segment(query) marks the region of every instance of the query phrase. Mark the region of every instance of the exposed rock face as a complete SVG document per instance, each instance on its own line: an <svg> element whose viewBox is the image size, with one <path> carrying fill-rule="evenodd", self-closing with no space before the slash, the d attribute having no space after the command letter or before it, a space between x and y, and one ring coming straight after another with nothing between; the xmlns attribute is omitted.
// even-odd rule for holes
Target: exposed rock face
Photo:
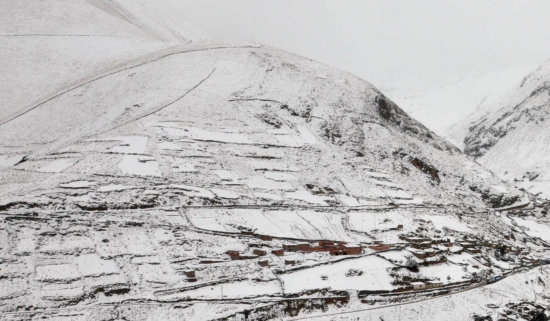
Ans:
<svg viewBox="0 0 550 321"><path fill-rule="evenodd" d="M432 166L422 161L417 158L413 158L411 162L415 167L419 169L425 173L430 175L432 180L438 183L442 182L441 181L440 178L438 174L439 171Z"/></svg>
<svg viewBox="0 0 550 321"><path fill-rule="evenodd" d="M481 189L477 186L473 185L469 187L471 190L480 194L482 198L490 207L495 208L499 208L509 206L515 203L520 200L520 196L516 195L510 196L504 195L500 193L496 193L489 188Z"/></svg>

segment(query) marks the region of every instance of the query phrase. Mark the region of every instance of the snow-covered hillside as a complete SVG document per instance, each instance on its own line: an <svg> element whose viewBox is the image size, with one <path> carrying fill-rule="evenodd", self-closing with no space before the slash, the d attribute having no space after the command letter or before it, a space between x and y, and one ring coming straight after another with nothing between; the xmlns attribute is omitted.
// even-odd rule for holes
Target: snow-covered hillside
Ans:
<svg viewBox="0 0 550 321"><path fill-rule="evenodd" d="M0 68L4 75L0 80L0 121L4 121L27 110L41 101L62 91L82 81L127 62L183 41L187 42L204 39L200 32L182 23L170 23L176 18L164 19L166 8L148 1L112 1L80 0L69 1L55 0L22 0L18 1L0 0ZM147 19L137 20L144 15L147 11ZM163 20L163 25L156 24L156 20Z"/></svg>
<svg viewBox="0 0 550 321"><path fill-rule="evenodd" d="M93 146L95 141L112 141L114 137L149 137L133 152L155 158L145 164L156 164L155 176L173 176L172 166L161 159L166 156L155 144L171 142L182 138L244 145L280 147L272 158L280 158L316 184L328 184L345 194L352 192L376 203L382 202L457 204L480 207L482 195L471 190L495 195L507 189L499 180L464 156L461 152L409 117L371 85L357 78L273 49L240 44L230 45L204 44L163 50L89 78L5 121L0 128L5 154L10 155L11 166L25 159L17 168L23 170L39 170L62 157L65 166L55 172L86 173L82 179L91 174L113 172L114 168L102 162L102 149ZM374 172L373 177L382 175L384 183L379 183L380 179L358 179L354 172L359 169ZM301 152L301 147L310 145L324 153ZM494 206L510 205L516 198L512 195L501 204L497 201ZM347 175L340 164L351 166ZM14 192L11 187L4 185L2 189ZM109 153L108 158L116 162L116 157ZM280 148L291 148L282 155ZM51 185L58 180L47 179ZM334 182L336 172L341 177ZM245 135L256 135L253 140ZM33 188L38 187L31 178Z"/></svg>
<svg viewBox="0 0 550 321"><path fill-rule="evenodd" d="M37 53L31 38L10 36L3 54L19 64L5 65L11 76L26 73L2 84L17 95L3 106L0 128L0 316L17 320L35 318L95 320L202 320L281 319L330 308L346 309L367 303L384 304L405 298L470 290L543 262L547 241L547 213L537 207L526 218L514 211L532 205L517 191L411 117L367 81L313 61L260 44L192 42L171 28L161 35L167 21L154 16L153 4L144 2L140 12L133 1L63 2L62 1L21 1L20 16L32 19L35 8L30 4L50 2L51 19L44 27L74 34L102 32L115 39L138 39L136 43L106 43L100 48L95 37L81 37L94 54L76 47L62 52L56 37L40 36L44 44L54 43L49 55ZM94 13L110 27L79 24L73 17L88 18ZM31 41L28 51L17 53L13 47L24 46ZM39 31L40 17L32 21ZM37 75L29 71L41 67Z"/></svg>
<svg viewBox="0 0 550 321"><path fill-rule="evenodd" d="M461 128L468 128L464 138L465 152L470 155L502 177L515 181L520 186L534 193L548 197L550 189L550 134L550 77L550 61L548 61L527 76L512 90L503 95L476 115L471 117L471 122L463 124Z"/></svg>

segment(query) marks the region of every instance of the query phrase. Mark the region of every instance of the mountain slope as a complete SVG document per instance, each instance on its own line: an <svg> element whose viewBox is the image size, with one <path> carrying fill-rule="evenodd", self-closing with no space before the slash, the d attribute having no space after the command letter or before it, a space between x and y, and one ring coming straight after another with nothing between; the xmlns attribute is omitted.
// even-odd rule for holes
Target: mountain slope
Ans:
<svg viewBox="0 0 550 321"><path fill-rule="evenodd" d="M168 49L90 80L1 125L1 154L14 161L0 172L3 222L3 244L21 244L2 249L8 267L23 264L17 271L6 269L9 280L29 280L29 287L17 283L20 291L6 290L4 303L8 312L19 304L33 309L81 307L94 314L93 303L116 305L116 301L155 300L166 303L188 300L219 299L220 290L228 300L273 296L281 300L298 294L346 290L397 290L402 278L441 280L446 283L469 280L481 262L465 261L466 271L444 261L452 252L437 252L440 272L435 276L429 267L411 276L402 266L413 251L403 237L447 240L456 244L473 237L494 244L513 231L511 225L488 213L485 201L495 206L509 205L518 200L518 193L407 115L371 85L356 77L275 49L246 44L219 45L209 43ZM347 243L340 250L321 248L321 252L308 252L320 239ZM366 272L356 282L336 283L351 267ZM392 255L385 258L374 257L377 242L386 243ZM244 309L235 305L220 313L220 304L212 303L209 317ZM184 308L178 318L194 318L201 314ZM339 263L339 255L351 256L352 261ZM326 273L337 273L325 283L321 277ZM493 249L482 253L495 260ZM303 256L294 251L307 245ZM27 256L37 261L25 263ZM144 314L161 312L147 309ZM282 249L284 254L270 254Z"/></svg>
<svg viewBox="0 0 550 321"><path fill-rule="evenodd" d="M527 205L518 192L411 117L369 83L354 76L289 53L254 43L185 42L175 45L171 42L79 78L70 79L71 84L46 93L35 102L0 122L0 313L15 320L30 318L209 320L222 318L239 320L253 314L255 320L287 319L303 312L361 304L357 291L390 295L380 300L394 300L393 295L415 295L414 282L454 288L481 286L487 277L514 271L525 262L543 257L548 228L537 219L497 213L490 207ZM12 91L33 91L37 88L12 87Z"/></svg>
<svg viewBox="0 0 550 321"><path fill-rule="evenodd" d="M40 159L59 152L79 154L80 145L92 138L113 135L118 136L127 131L138 131L133 134L152 136L151 130L143 124L171 111L165 120L178 120L190 107L181 106L186 101L194 101L197 109L181 120L196 123L196 127L205 129L204 116L214 112L223 120L232 110L235 117L247 120L234 121L233 130L250 127L262 117L273 117L276 121L272 141L279 133L285 137L303 126L318 139L328 140L332 149L348 149L357 155L347 162L364 162L374 168L390 168L397 182L411 185L394 189L416 190L418 197L427 201L460 204L465 197L471 205L480 206L476 198L472 199L470 187L499 185L498 181L487 173L484 178L472 178L485 170L468 160L456 149L409 117L373 87L353 77L341 74L308 61L302 61L272 49L256 48L246 45L211 45L170 49L128 64L108 73L86 81L78 86L34 107L29 112L2 124L0 131L6 152L23 156L30 160ZM75 163L86 157L85 153L73 159ZM20 168L32 167L33 162L25 162ZM466 163L470 169L466 173L460 172ZM289 123L285 132L284 122ZM422 170L414 168L413 162ZM216 85L208 85L217 80ZM342 158L338 163L346 163Z"/></svg>
<svg viewBox="0 0 550 321"><path fill-rule="evenodd" d="M165 21L163 25L159 26L153 22L137 23L135 16L146 9L150 20L161 20L167 8L160 10L158 5L150 4L146 1L134 1L124 11L118 1L82 0L68 1L52 0L37 1L33 0L9 1L1 0L0 5L3 9L0 15L0 67L6 76L0 79L0 121L4 121L26 110L48 95L53 95L79 81L103 71L109 70L127 61L173 45L170 41L187 42L204 39L194 28Z"/></svg>
<svg viewBox="0 0 550 321"><path fill-rule="evenodd" d="M464 140L466 153L477 158L479 162L485 165L503 177L515 180L523 187L535 193L541 193L548 197L550 174L549 144L550 140L550 134L548 130L550 123L549 115L550 111L550 62L546 62L523 79L517 88L506 95L486 113L470 124L468 133Z"/></svg>

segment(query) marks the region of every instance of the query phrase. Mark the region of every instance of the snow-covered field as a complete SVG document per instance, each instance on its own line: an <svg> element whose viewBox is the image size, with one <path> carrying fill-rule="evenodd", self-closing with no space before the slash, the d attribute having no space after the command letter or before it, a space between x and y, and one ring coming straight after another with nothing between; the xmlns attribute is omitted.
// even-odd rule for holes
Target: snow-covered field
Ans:
<svg viewBox="0 0 550 321"><path fill-rule="evenodd" d="M358 303L347 311L327 311L328 317L321 314L315 314L293 318L290 320L358 320L386 320L390 321L407 320L473 320L474 314L480 316L489 316L495 319L502 316L504 308L503 302L536 301L540 303L543 295L548 292L548 279L550 275L547 268L541 268L527 273L515 275L500 282L484 287L446 296L410 302L397 303L387 307L381 306L374 306Z"/></svg>
<svg viewBox="0 0 550 321"><path fill-rule="evenodd" d="M542 223L536 222L535 220L531 219L515 218L514 221L520 226L526 228L525 233L531 236L540 238L550 243L550 225Z"/></svg>
<svg viewBox="0 0 550 321"><path fill-rule="evenodd" d="M374 256L367 256L359 258L347 260L328 265L323 265L312 268L289 273L281 276L285 293L298 293L313 289L326 288L337 290L391 290L395 288L391 283L393 279L389 275L389 271L394 265L384 259ZM350 270L360 271L360 275L349 275Z"/></svg>

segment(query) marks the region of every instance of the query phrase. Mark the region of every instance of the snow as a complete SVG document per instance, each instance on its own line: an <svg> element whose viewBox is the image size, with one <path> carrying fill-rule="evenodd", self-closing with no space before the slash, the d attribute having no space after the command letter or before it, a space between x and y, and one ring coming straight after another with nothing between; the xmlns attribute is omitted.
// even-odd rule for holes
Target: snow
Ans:
<svg viewBox="0 0 550 321"><path fill-rule="evenodd" d="M444 228L448 228L460 232L470 232L471 230L466 223L462 222L456 217L450 214L421 214L415 215L415 214L400 210L396 210L389 212L369 212L365 213L355 212L348 213L350 220L350 226L355 230L361 231L384 230L393 229L397 227L397 225L403 225L404 231L413 231L418 227L420 223L418 220L424 220L431 223L436 229L441 230Z"/></svg>
<svg viewBox="0 0 550 321"><path fill-rule="evenodd" d="M3 103L0 107L0 115L7 117L26 110L35 103L73 85L81 80L113 67L154 51L170 46L171 44L156 42L141 28L132 24L126 17L118 15L116 10L97 7L87 1L77 0L68 4L57 0L46 0L37 2L33 0L4 1L1 27L3 36L0 42L0 68L11 76L0 80L0 99ZM19 35L16 37L7 37L10 35Z"/></svg>
<svg viewBox="0 0 550 321"><path fill-rule="evenodd" d="M172 171L178 173L197 173L199 172L195 165L184 160L180 160L173 163L172 164Z"/></svg>
<svg viewBox="0 0 550 321"><path fill-rule="evenodd" d="M96 277L102 275L116 274L120 272L118 267L115 262L101 259L98 255L94 254L85 254L77 257L75 261L81 274L86 277Z"/></svg>
<svg viewBox="0 0 550 321"><path fill-rule="evenodd" d="M153 244L151 243L151 239L147 232L142 230L136 230L129 233L119 236L120 240L125 246L125 253L130 255L137 256L144 256L155 255L156 251Z"/></svg>
<svg viewBox="0 0 550 321"><path fill-rule="evenodd" d="M527 65L485 73L474 74L458 79L444 81L424 87L410 86L401 86L384 90L400 106L407 112L425 124L439 134L446 134L451 126L455 124L457 120L463 119L478 108L480 104L486 104L497 99L505 92L517 84L521 79L533 66Z"/></svg>
<svg viewBox="0 0 550 321"><path fill-rule="evenodd" d="M348 196L343 194L339 194L341 195L338 195L338 198L341 203L346 206L360 206L361 204L356 197Z"/></svg>
<svg viewBox="0 0 550 321"><path fill-rule="evenodd" d="M299 136L289 135L276 135L275 138L276 142L271 142L271 144L276 145L291 147L299 147L303 146L303 142L300 138Z"/></svg>
<svg viewBox="0 0 550 321"><path fill-rule="evenodd" d="M326 239L350 241L356 240L350 237L343 225L341 216L330 213L303 210L299 211L246 209L228 209L226 210L193 210L188 213L189 218L195 226L207 230L227 232L239 232L238 226L247 228L261 234L274 236L316 240L321 239Z"/></svg>
<svg viewBox="0 0 550 321"><path fill-rule="evenodd" d="M518 188L522 188L526 190L535 195L539 195L541 197L546 198L550 198L550 180L536 181L526 181L528 180L520 182L516 182ZM547 176L550 174L546 174Z"/></svg>
<svg viewBox="0 0 550 321"><path fill-rule="evenodd" d="M363 172L366 176L374 178L379 178L391 180L391 176L385 173L378 172L374 171L371 169L363 171Z"/></svg>
<svg viewBox="0 0 550 321"><path fill-rule="evenodd" d="M311 132L307 127L303 126L298 126L298 128L297 128L300 133L300 137L303 141L306 144L315 145L319 144L318 140L317 139Z"/></svg>
<svg viewBox="0 0 550 321"><path fill-rule="evenodd" d="M445 283L458 282L465 281L470 274L470 273L464 271L462 266L455 264L446 263L435 266L430 266L420 267L419 274L428 278L432 280L438 280L445 284ZM474 270L470 267L469 271L471 272Z"/></svg>
<svg viewBox="0 0 550 321"><path fill-rule="evenodd" d="M115 137L106 140L119 140L122 142L117 145L111 148L110 151L115 153L132 154L142 154L146 152L147 148L148 137L140 136L124 136L120 137Z"/></svg>
<svg viewBox="0 0 550 321"><path fill-rule="evenodd" d="M78 160L72 159L57 159L50 162L49 163L49 164L39 168L37 171L42 172L58 173L63 171L69 168L74 165L77 161Z"/></svg>
<svg viewBox="0 0 550 321"><path fill-rule="evenodd" d="M491 170L501 177L518 185L533 193L540 193L543 197L549 195L545 187L550 175L550 162L547 156L550 152L549 143L550 137L547 130L550 123L545 110L542 106L547 106L549 101L547 93L548 89L547 80L550 74L550 61L546 61L536 69L529 73L517 77L517 84L509 89L494 100L484 103L479 110L457 125L456 135L466 142L465 150L477 158L477 161Z"/></svg>
<svg viewBox="0 0 550 321"><path fill-rule="evenodd" d="M412 195L406 191L400 190L387 189L383 190L383 194L384 193L391 198L402 199L412 199Z"/></svg>
<svg viewBox="0 0 550 321"><path fill-rule="evenodd" d="M353 321L364 318L367 314L371 320L401 321L430 320L471 320L474 314L484 316L489 315L495 320L502 317L502 310L492 310L489 306L505 307L507 303L530 302L541 302L541 298L548 290L548 269L546 268L510 276L499 282L471 290L443 296L431 298L418 299L408 302L370 307L360 303L346 309L332 309L322 312L316 312L300 316L298 318L308 317L313 320L330 321ZM536 281L543 280L543 282Z"/></svg>
<svg viewBox="0 0 550 321"><path fill-rule="evenodd" d="M237 199L241 197L239 194L232 191L220 189L211 189L212 192L217 196L221 198L228 199Z"/></svg>
<svg viewBox="0 0 550 321"><path fill-rule="evenodd" d="M530 197L525 196L523 197L514 203L508 206L497 208L494 210L499 211L503 211L512 209L517 208L525 207L529 206L531 202L529 198Z"/></svg>
<svg viewBox="0 0 550 321"><path fill-rule="evenodd" d="M196 28L180 17L185 13L174 4L169 1L158 2L153 2L145 0L116 0L117 5L123 8L121 11L127 10L128 14L141 29L146 30L153 36L158 39L168 42L172 42L176 41L185 42L199 41L207 39L207 36L200 30Z"/></svg>
<svg viewBox="0 0 550 321"><path fill-rule="evenodd" d="M185 127L179 128L165 128L169 133L179 135L199 141L216 142L226 143L241 144L254 144L255 142L247 135L239 133L223 132L215 132L206 130L201 128Z"/></svg>
<svg viewBox="0 0 550 321"><path fill-rule="evenodd" d="M400 224L404 225L404 228L414 230L418 223L413 221L413 215L412 215L398 211L393 213L391 212L368 212L364 213L358 212L352 212L348 214L350 227L355 230L368 232L377 229L381 230L395 228Z"/></svg>
<svg viewBox="0 0 550 321"><path fill-rule="evenodd" d="M213 173L219 177L221 181L226 181L231 182L238 181L238 176L234 172L227 170L213 170L212 173Z"/></svg>
<svg viewBox="0 0 550 321"><path fill-rule="evenodd" d="M414 197L410 199L402 199L396 200L397 205L398 204L411 205L421 205L425 202L424 201L422 198L418 197Z"/></svg>
<svg viewBox="0 0 550 321"><path fill-rule="evenodd" d="M6 167L10 167L14 165L20 161L25 155L21 155L23 154L19 155L0 155L0 168Z"/></svg>
<svg viewBox="0 0 550 321"><path fill-rule="evenodd" d="M18 297L24 295L25 281L23 280L10 280L4 279L6 280L0 280L0 299L5 300L3 299L8 299Z"/></svg>
<svg viewBox="0 0 550 321"><path fill-rule="evenodd" d="M336 289L392 289L391 260L406 261L405 251L394 251L375 256L332 256L327 252L271 254L271 250L293 243L313 243L325 239L362 245L366 254L372 242L403 243L398 236L416 231L434 237L465 238L464 233L496 239L511 228L493 215L467 216L458 221L454 214L484 207L479 195L468 188L473 185L483 188L499 185L499 179L462 154L392 104L374 86L354 76L280 50L244 42L222 43L190 43L184 31L173 27L174 12L160 3L142 0L73 0L65 6L58 0L22 0L8 3L8 17L0 22L0 28L12 32L76 33L38 37L0 37L0 65L7 76L0 79L1 120L0 139L2 220L0 230L0 244L0 292L2 312L18 313L18 307L33 305L33 316L58 318L75 312L107 319L101 306L119 307L130 302L137 318L186 320L223 318L258 307L258 301L241 298L272 295L260 303L281 299L283 281L286 294L321 287ZM440 171L442 181L438 184L408 161L408 156L424 159ZM421 269L432 277L460 276L456 263ZM267 251L266 257L231 260L225 251L235 249L248 256L257 248ZM279 128L254 116L266 110L283 124ZM23 281L20 293L4 289L7 280ZM334 189L328 196L305 189L310 184ZM388 122L381 110L384 99L396 120ZM344 276L352 267L363 271L362 276ZM197 273L196 283L183 274L190 269ZM159 294L175 288L174 301ZM474 264L463 256L451 258L459 263ZM187 297L199 299L167 309ZM224 296L234 302L218 301L223 286ZM264 268L257 263L265 258L271 265ZM106 295L110 289L121 289L120 294ZM244 235L243 231L272 236ZM298 261L292 266L285 264L286 259ZM13 167L25 155L28 160ZM361 208L344 208L337 203ZM416 207L423 200L427 206Z"/></svg>
<svg viewBox="0 0 550 321"><path fill-rule="evenodd" d="M473 262L477 262L478 265L480 263L476 261L473 258L472 254L466 253L467 252L463 252L459 254L454 254L450 256L447 257L448 261L457 264L470 264Z"/></svg>
<svg viewBox="0 0 550 321"><path fill-rule="evenodd" d="M36 266L36 280L46 282L57 281L69 281L77 279L81 277L76 265L72 264L61 264L57 265Z"/></svg>
<svg viewBox="0 0 550 321"><path fill-rule="evenodd" d="M36 247L36 238L33 234L31 229L24 228L26 229L22 229L20 233L20 237L19 241L16 246L16 253L21 254L34 252L34 251Z"/></svg>
<svg viewBox="0 0 550 321"><path fill-rule="evenodd" d="M550 226L546 224L537 222L532 219L526 219L517 217L513 220L519 225L526 228L525 233L531 236L540 238L545 241L550 242Z"/></svg>
<svg viewBox="0 0 550 321"><path fill-rule="evenodd" d="M138 272L141 276L144 281L156 284L172 284L178 282L181 278L176 275L173 271L165 271L161 268L160 268L159 264L155 263L156 264L142 264L138 266Z"/></svg>
<svg viewBox="0 0 550 321"><path fill-rule="evenodd" d="M251 280L246 280L244 281L239 281L235 282L218 284L210 286L206 286L193 290L184 291L180 296L196 299L221 299L223 294L223 298L228 299L234 299L259 296L272 295L280 294L281 290L278 281L259 282Z"/></svg>
<svg viewBox="0 0 550 321"><path fill-rule="evenodd" d="M184 191L183 192L183 193L191 197L209 198L213 198L216 196L209 190L204 188L186 185L178 184L174 184L169 187Z"/></svg>
<svg viewBox="0 0 550 321"><path fill-rule="evenodd" d="M288 198L299 200L309 203L313 204L322 205L327 205L326 201L331 199L332 198L322 196L314 195L307 191L294 191L296 192L285 193L284 196Z"/></svg>
<svg viewBox="0 0 550 321"><path fill-rule="evenodd" d="M393 182L389 181L379 180L373 179L375 180L367 180L372 183L379 186L393 188L398 190L402 188L397 184Z"/></svg>
<svg viewBox="0 0 550 321"><path fill-rule="evenodd" d="M251 176L244 181L246 185L253 189L274 190L294 190L295 188L291 183L284 181L276 181L266 178L262 176Z"/></svg>
<svg viewBox="0 0 550 321"><path fill-rule="evenodd" d="M259 192L257 192L253 194L258 198L263 199L267 199L269 200L280 201L284 199L281 196L269 193Z"/></svg>
<svg viewBox="0 0 550 321"><path fill-rule="evenodd" d="M437 216L439 215L422 215L421 218L430 221L434 225L436 229L441 230L444 228L448 228L456 231L463 232L469 232L472 230L464 223L459 221L459 219L453 216L447 215L443 216L443 215Z"/></svg>
<svg viewBox="0 0 550 321"><path fill-rule="evenodd" d="M38 251L45 253L71 253L93 249L94 245L93 241L87 236L75 235L71 235L64 238L57 235L41 241L41 245Z"/></svg>
<svg viewBox="0 0 550 321"><path fill-rule="evenodd" d="M36 2L28 0L22 0L15 3L5 3L5 9L12 14L3 15L2 34L56 34L108 34L120 36L135 36L137 33L143 36L136 27L129 24L123 23L116 16L103 11L98 7L79 1L68 4L51 0ZM20 20L21 16L26 16L28 22L26 23ZM102 21L105 25L94 25L94 21ZM45 21L41 21L44 17L49 17ZM66 15L72 12L72 16Z"/></svg>
<svg viewBox="0 0 550 321"><path fill-rule="evenodd" d="M97 185L97 182L83 180L81 181L74 181L66 183L61 184L59 185L61 188L74 189L89 188L93 186Z"/></svg>
<svg viewBox="0 0 550 321"><path fill-rule="evenodd" d="M352 259L288 273L281 275L281 278L284 284L285 294L298 293L307 290L329 288L336 290L391 290L395 288L391 283L393 280L389 273L389 269L394 266L386 260L373 256L369 256L356 259ZM355 269L363 271L363 275L348 277L345 274L349 269ZM321 276L327 276L326 280L322 280Z"/></svg>
<svg viewBox="0 0 550 321"><path fill-rule="evenodd" d="M264 176L269 179L276 181L282 182L287 181L297 180L297 178L293 175L285 173L279 172L274 172L266 171L265 173L264 171Z"/></svg>
<svg viewBox="0 0 550 321"><path fill-rule="evenodd" d="M115 192L122 191L126 190L140 188L137 186L122 185L114 184L110 184L108 185L102 186L97 189L98 192Z"/></svg>
<svg viewBox="0 0 550 321"><path fill-rule="evenodd" d="M118 168L125 174L137 175L142 176L161 176L161 174L158 162L152 157L131 155L125 155L119 163Z"/></svg>
<svg viewBox="0 0 550 321"><path fill-rule="evenodd" d="M389 251L381 253L377 254L379 255L393 263L399 264L401 265L405 264L408 258L412 257L412 255L406 251Z"/></svg>
<svg viewBox="0 0 550 321"><path fill-rule="evenodd" d="M181 150L181 147L176 144L177 143L171 142L162 142L156 145L159 149L166 150L175 150L173 151Z"/></svg>
<svg viewBox="0 0 550 321"><path fill-rule="evenodd" d="M491 185L490 187L492 191L496 192L497 193L501 193L505 194L509 192L506 186L502 185Z"/></svg>
<svg viewBox="0 0 550 321"><path fill-rule="evenodd" d="M292 172L299 171L299 168L290 164L283 162L260 161L252 161L251 164L256 171L281 171L283 172L288 171Z"/></svg>

